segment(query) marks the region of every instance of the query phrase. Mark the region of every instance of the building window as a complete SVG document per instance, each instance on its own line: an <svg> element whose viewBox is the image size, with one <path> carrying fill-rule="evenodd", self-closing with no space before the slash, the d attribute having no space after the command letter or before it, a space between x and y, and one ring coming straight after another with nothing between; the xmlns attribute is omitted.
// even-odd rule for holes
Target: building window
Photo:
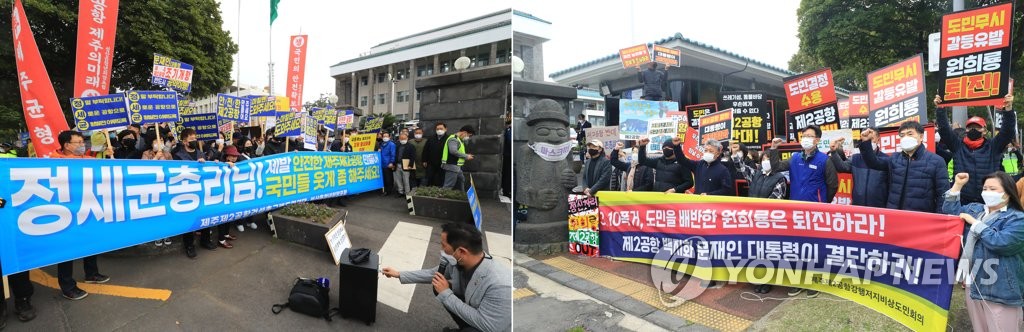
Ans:
<svg viewBox="0 0 1024 332"><path fill-rule="evenodd" d="M407 78L409 73L409 70L407 69L401 69L396 71L396 79L399 80L403 80Z"/></svg>
<svg viewBox="0 0 1024 332"><path fill-rule="evenodd" d="M386 101L385 94L378 94L376 99L376 103L379 104L386 104Z"/></svg>
<svg viewBox="0 0 1024 332"><path fill-rule="evenodd" d="M415 93L415 97L416 101L420 101L421 95L420 91L416 91Z"/></svg>
<svg viewBox="0 0 1024 332"><path fill-rule="evenodd" d="M387 73L378 73L377 76L376 82L378 83L382 83L386 81L387 77Z"/></svg>
<svg viewBox="0 0 1024 332"><path fill-rule="evenodd" d="M473 58L470 66L471 68L476 67L478 67L487 66L489 62L489 54L487 53L482 53L484 54L480 54Z"/></svg>
<svg viewBox="0 0 1024 332"><path fill-rule="evenodd" d="M368 97L366 96L361 96L360 99L360 106L364 107L368 105Z"/></svg>
<svg viewBox="0 0 1024 332"><path fill-rule="evenodd" d="M428 64L430 65L421 65L417 67L417 76L420 77L428 76L433 75L434 71L433 64Z"/></svg>
<svg viewBox="0 0 1024 332"><path fill-rule="evenodd" d="M361 79L361 85L366 86L368 83L368 76L362 76Z"/></svg>
<svg viewBox="0 0 1024 332"><path fill-rule="evenodd" d="M506 63L509 62L509 50L507 50L499 49L498 51L497 49L496 60L496 64Z"/></svg>
<svg viewBox="0 0 1024 332"><path fill-rule="evenodd" d="M441 68L440 73L445 73L450 71L454 69L453 65L453 61L446 61L441 63Z"/></svg>
<svg viewBox="0 0 1024 332"><path fill-rule="evenodd" d="M405 121L406 119L406 114L402 113L404 114L396 114L395 116L397 120L401 121Z"/></svg>
<svg viewBox="0 0 1024 332"><path fill-rule="evenodd" d="M396 102L405 102L409 101L409 91L398 91L396 94Z"/></svg>

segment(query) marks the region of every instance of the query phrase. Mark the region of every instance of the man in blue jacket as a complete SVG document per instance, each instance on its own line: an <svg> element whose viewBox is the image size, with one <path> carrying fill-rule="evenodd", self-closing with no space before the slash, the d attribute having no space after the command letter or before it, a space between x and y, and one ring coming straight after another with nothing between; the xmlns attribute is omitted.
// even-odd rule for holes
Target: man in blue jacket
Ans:
<svg viewBox="0 0 1024 332"><path fill-rule="evenodd" d="M799 131L801 136L800 143L803 151L794 153L789 160L780 165L782 171L790 170L790 180L791 184L790 199L794 200L812 202L831 203L838 189L838 176L834 165L830 162L827 155L819 152L817 147L822 133L820 128L814 124ZM773 149L777 147L777 142L773 142Z"/></svg>
<svg viewBox="0 0 1024 332"><path fill-rule="evenodd" d="M855 154L848 161L841 147L845 139L839 138L831 145L831 161L839 173L852 173L852 205L872 207L885 208L887 200L889 177L888 170L878 170L869 168L860 154ZM878 159L887 159L887 155L879 149L880 139L876 134L871 144L872 150Z"/></svg>
<svg viewBox="0 0 1024 332"><path fill-rule="evenodd" d="M384 183L384 187L382 189L382 196L387 196L392 193L394 186L394 180L393 173L395 169L395 155L396 151L395 144L389 140L391 140L391 135L387 132L383 132L381 138L382 142L380 146L381 160L382 170Z"/></svg>
<svg viewBox="0 0 1024 332"><path fill-rule="evenodd" d="M586 148L586 152L589 157L586 161L583 170L583 178L584 194L590 196L595 195L602 190L608 190L612 171L612 167L609 160L605 155L603 149L603 142L595 139L587 143Z"/></svg>
<svg viewBox="0 0 1024 332"><path fill-rule="evenodd" d="M861 134L860 152L867 166L876 170L887 170L889 174L889 193L887 199L886 208L921 212L936 213L940 212L944 198L944 194L950 187L946 165L941 157L929 151L920 143L924 133L923 125L915 121L903 122L899 129L900 138L899 147L901 151L887 158L879 158L872 149L871 143L877 134L872 129L865 129Z"/></svg>
<svg viewBox="0 0 1024 332"><path fill-rule="evenodd" d="M963 138L955 135L947 116L947 108L939 107L942 101L941 97L937 95L933 101L937 107L936 118L938 133L943 138L943 142L953 154L953 173L969 173L970 181L965 187L960 197L963 204L984 202L981 197L982 179L989 174L1002 170L1002 158L1008 144L1014 139L1016 118L1012 108L1013 96L1008 94L1004 99L1004 111L996 111L1003 116L999 132L991 140L984 137L987 131L985 119L976 116L969 119L966 124L966 133Z"/></svg>

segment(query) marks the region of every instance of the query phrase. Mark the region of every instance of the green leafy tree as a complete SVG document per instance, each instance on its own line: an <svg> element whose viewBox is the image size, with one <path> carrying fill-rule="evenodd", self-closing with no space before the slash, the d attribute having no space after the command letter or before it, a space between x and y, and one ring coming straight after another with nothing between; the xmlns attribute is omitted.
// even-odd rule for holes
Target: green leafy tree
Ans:
<svg viewBox="0 0 1024 332"><path fill-rule="evenodd" d="M853 91L867 90L866 74L870 72L920 53L927 59L928 44L927 36L941 29L941 16L951 11L951 4L947 1L913 0L880 1L870 0L802 0L797 12L799 27L800 49L789 61L789 70L796 72L805 72L824 67L832 68L836 86ZM1018 85L1024 82L1024 43L1012 43L1013 70L1012 75ZM1015 40L1024 35L1024 7L1017 5L1013 17L1014 27L1012 34ZM940 82L937 73L925 73L929 104ZM1024 89L1019 88L1015 90L1015 110L1024 105ZM968 1L968 7L973 8L1003 2L992 0ZM985 114L984 108L971 108L971 115Z"/></svg>
<svg viewBox="0 0 1024 332"><path fill-rule="evenodd" d="M216 93L231 84L232 57L238 50L229 33L221 28L223 24L217 0L122 0L119 4L118 22L111 77L111 91L162 89L150 83L154 52L166 55L194 66L191 96L201 97ZM69 100L73 95L76 56L78 1L24 0L23 4L48 72L67 119L71 119ZM14 60L12 34L7 31L0 40L0 74L0 94L0 129L25 128L16 74L16 64ZM10 28L12 1L1 1L0 6L0 30Z"/></svg>

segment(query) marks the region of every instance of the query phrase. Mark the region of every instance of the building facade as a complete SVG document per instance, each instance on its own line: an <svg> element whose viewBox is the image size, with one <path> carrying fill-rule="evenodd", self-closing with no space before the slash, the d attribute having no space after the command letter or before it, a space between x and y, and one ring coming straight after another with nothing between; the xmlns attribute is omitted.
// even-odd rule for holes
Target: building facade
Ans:
<svg viewBox="0 0 1024 332"><path fill-rule="evenodd" d="M357 58L342 61L330 67L331 76L336 80L335 89L339 105L349 105L362 110L362 114L392 114L401 120L418 120L420 111L419 102L421 96L416 90L416 83L419 79L455 71L455 60L461 57L470 58L469 68L479 68L509 63L511 58L512 10L504 10L381 43Z"/></svg>

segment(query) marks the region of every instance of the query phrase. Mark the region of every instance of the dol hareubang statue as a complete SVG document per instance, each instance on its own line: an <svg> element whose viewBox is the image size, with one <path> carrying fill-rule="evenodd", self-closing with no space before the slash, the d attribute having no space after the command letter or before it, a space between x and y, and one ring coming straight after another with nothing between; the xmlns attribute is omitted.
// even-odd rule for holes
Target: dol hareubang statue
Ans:
<svg viewBox="0 0 1024 332"><path fill-rule="evenodd" d="M574 144L569 136L567 115L561 105L551 99L543 99L535 105L526 119L529 127L528 144L516 151L515 166L515 198L517 203L528 206L526 225L520 225L517 231L522 230L524 235L541 238L529 239L534 243L568 242L568 229L566 225L568 215L567 196L576 185L576 176L572 170L568 156ZM548 228L541 224L556 223Z"/></svg>

